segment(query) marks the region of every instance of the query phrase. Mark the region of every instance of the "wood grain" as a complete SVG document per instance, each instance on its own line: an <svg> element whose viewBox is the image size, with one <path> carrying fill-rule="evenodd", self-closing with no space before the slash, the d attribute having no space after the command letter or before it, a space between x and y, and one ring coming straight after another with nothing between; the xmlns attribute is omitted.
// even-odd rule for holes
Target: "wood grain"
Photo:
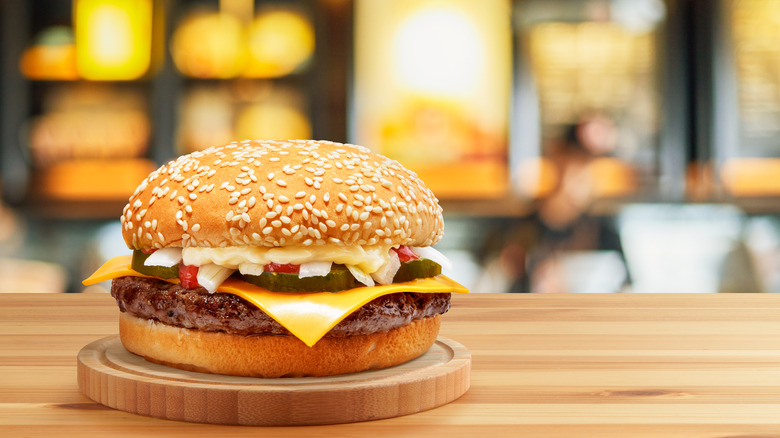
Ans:
<svg viewBox="0 0 780 438"><path fill-rule="evenodd" d="M441 335L464 345L472 354L471 387L466 394L449 404L412 415L358 423L302 427L245 427L189 423L146 417L104 407L81 394L77 380L77 354L85 345L116 333L118 311L112 297L94 294L33 295L1 294L0 299L0 436L67 436L94 437L139 435L205 437L222 436L395 436L404 435L572 437L780 437L780 297L770 294L667 294L594 294L570 295L473 294L453 297L453 307L443 320Z"/></svg>
<svg viewBox="0 0 780 438"><path fill-rule="evenodd" d="M78 383L83 393L101 404L128 412L161 418L202 423L275 426L335 424L379 419L411 414L441 406L458 398L468 390L471 358L465 347L449 339L439 338L425 354L404 364L384 369L329 377L262 379L190 372L148 362L139 356L128 352L115 335L88 344L78 354Z"/></svg>

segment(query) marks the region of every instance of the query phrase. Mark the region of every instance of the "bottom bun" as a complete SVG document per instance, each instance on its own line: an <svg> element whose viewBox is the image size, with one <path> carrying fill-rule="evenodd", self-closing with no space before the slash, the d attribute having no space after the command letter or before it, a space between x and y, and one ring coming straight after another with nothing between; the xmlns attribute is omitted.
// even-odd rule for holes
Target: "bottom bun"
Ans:
<svg viewBox="0 0 780 438"><path fill-rule="evenodd" d="M408 361L426 352L437 338L442 315L425 318L387 332L338 338L334 337L324 337L311 348L295 337L287 335L260 335L242 336L219 332L210 332L177 327L123 313L120 313L119 328L121 342L127 350L143 357L149 361L185 370L218 374L270 378L282 377L327 376L385 368Z"/></svg>

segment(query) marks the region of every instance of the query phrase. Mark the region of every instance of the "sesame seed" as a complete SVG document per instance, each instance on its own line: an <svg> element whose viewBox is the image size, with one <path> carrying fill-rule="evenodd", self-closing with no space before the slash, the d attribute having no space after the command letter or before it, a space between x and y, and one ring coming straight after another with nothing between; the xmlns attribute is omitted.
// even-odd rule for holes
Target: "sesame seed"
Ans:
<svg viewBox="0 0 780 438"><path fill-rule="evenodd" d="M353 185L349 187L349 190L352 192L357 192L359 190L360 186L358 185Z"/></svg>
<svg viewBox="0 0 780 438"><path fill-rule="evenodd" d="M331 220L327 220L326 223L327 226L331 228L337 227L335 221Z"/></svg>
<svg viewBox="0 0 780 438"><path fill-rule="evenodd" d="M245 212L243 213L242 213L241 217L246 223L250 223L251 221L251 219L249 215Z"/></svg>
<svg viewBox="0 0 780 438"><path fill-rule="evenodd" d="M276 228L280 228L282 226L282 222L279 220L275 220L271 222L272 227Z"/></svg>
<svg viewBox="0 0 780 438"><path fill-rule="evenodd" d="M338 196L340 200L342 200L344 202L348 202L348 200L347 196L340 192L339 192Z"/></svg>
<svg viewBox="0 0 780 438"><path fill-rule="evenodd" d="M139 198L134 202L133 207L136 208L137 208L141 207L142 203Z"/></svg>
<svg viewBox="0 0 780 438"><path fill-rule="evenodd" d="M269 181L273 179L275 174L273 173L275 172L269 172L267 176L267 178Z"/></svg>
<svg viewBox="0 0 780 438"><path fill-rule="evenodd" d="M245 188L240 191L241 195L245 195L251 192L252 189L250 188Z"/></svg>
<svg viewBox="0 0 780 438"><path fill-rule="evenodd" d="M186 212L191 214L193 211L193 209L191 205L187 205L186 204L185 209Z"/></svg>
<svg viewBox="0 0 780 438"><path fill-rule="evenodd" d="M284 180L280 179L277 179L276 182L280 187L286 187L287 185L287 184Z"/></svg>
<svg viewBox="0 0 780 438"><path fill-rule="evenodd" d="M190 192L189 197L191 200L195 200L197 198L197 194L195 193L191 193Z"/></svg>
<svg viewBox="0 0 780 438"><path fill-rule="evenodd" d="M267 227L262 230L262 233L266 235L271 233L273 230L273 228L271 227Z"/></svg>
<svg viewBox="0 0 780 438"><path fill-rule="evenodd" d="M289 202L289 198L283 195L281 195L278 197L278 201L282 203L286 203Z"/></svg>
<svg viewBox="0 0 780 438"><path fill-rule="evenodd" d="M256 202L256 198L253 196L249 198L247 205L248 208L252 208L255 204Z"/></svg>

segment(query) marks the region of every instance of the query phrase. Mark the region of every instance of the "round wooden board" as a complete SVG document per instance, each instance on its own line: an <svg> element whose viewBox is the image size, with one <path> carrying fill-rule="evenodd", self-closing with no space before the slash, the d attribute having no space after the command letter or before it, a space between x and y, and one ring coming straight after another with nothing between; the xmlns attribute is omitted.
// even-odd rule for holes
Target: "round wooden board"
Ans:
<svg viewBox="0 0 780 438"><path fill-rule="evenodd" d="M470 383L471 352L458 343L440 336L428 352L413 360L391 368L327 377L261 379L190 372L152 363L125 350L117 334L88 344L78 353L78 382L83 393L97 402L116 409L138 414L181 421L245 425L307 425L357 422L405 415L437 407L455 400L468 390Z"/></svg>

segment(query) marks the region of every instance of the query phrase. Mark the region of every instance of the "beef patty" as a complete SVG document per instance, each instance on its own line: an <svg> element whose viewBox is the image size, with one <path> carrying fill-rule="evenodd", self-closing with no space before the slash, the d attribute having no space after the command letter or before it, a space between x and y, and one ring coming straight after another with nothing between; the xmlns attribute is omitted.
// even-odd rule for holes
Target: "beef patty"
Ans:
<svg viewBox="0 0 780 438"><path fill-rule="evenodd" d="M289 331L258 308L240 297L226 293L210 293L201 287L190 290L178 285L155 279L129 276L113 279L110 293L116 300L120 310L141 318L152 319L174 326L207 331L219 331L240 335L267 334L290 335ZM382 296L366 304L343 320L324 336L339 337L384 332L407 324L415 320L446 313L450 306L450 293L413 293L403 292Z"/></svg>

